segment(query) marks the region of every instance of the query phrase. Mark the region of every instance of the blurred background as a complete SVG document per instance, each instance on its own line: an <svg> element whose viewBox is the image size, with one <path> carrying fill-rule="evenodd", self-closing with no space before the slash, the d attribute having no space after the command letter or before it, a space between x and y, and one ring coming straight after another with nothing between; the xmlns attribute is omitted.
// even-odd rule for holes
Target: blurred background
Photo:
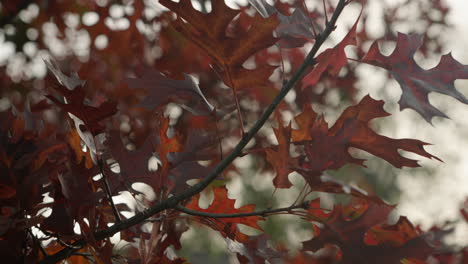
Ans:
<svg viewBox="0 0 468 264"><path fill-rule="evenodd" d="M37 102L44 95L47 70L43 60L54 57L65 70L77 71L81 78L99 88L100 95L105 95L122 86L122 79L132 75L131 68L144 63L158 67L170 67L170 62L160 60L172 51L167 45L177 46L181 52L173 54L172 59L181 59L184 51L185 40L173 38L163 21L168 15L167 10L155 1L104 0L51 1L42 0L1 1L0 15L0 112L12 108L25 109L30 102ZM432 127L412 110L400 111L397 103L401 95L401 90L395 80L391 79L384 70L351 61L339 76L350 78L347 74L353 70L352 84L332 82L325 77L312 94L304 97L293 91L287 97L286 102L300 104L301 98L308 98L316 111L323 113L328 123L332 125L344 109L369 94L375 99L385 99L385 110L392 115L374 123L379 133L394 138L413 138L434 144L425 148L444 162L403 154L420 160L421 168L396 169L383 160L363 152L355 151L353 155L367 159L366 168L351 165L328 173L336 178L378 194L390 203L398 203L397 211L425 229L450 223L457 229L447 240L448 245L468 245L468 226L459 219L459 210L468 193L468 106L446 96L433 93L429 95L431 103L448 115L450 119L434 118ZM337 29L322 49L333 47L343 38L358 16L362 5L366 4L358 28L358 47L346 47L348 57L356 59L363 55L374 40L379 39L381 51L387 55L395 48L396 32L424 34L426 42L414 59L425 69L435 67L442 54L452 52L454 58L464 64L468 64L468 24L466 18L467 2L462 0L431 1L361 0L349 6L339 20ZM231 198L238 198L236 205L255 203L261 208L271 205L274 172L260 168L254 157L248 155L235 161L235 169L228 172L231 176L227 184ZM211 250L215 258L225 258L226 246L221 237L203 227L194 227L184 234L182 243L188 245L181 254L194 262L203 260L204 256L198 256L200 251ZM263 225L264 229L278 241L289 241L292 248L301 246L299 242L311 238L311 232L304 232L304 227L286 215L272 217ZM289 176L295 186L290 190L277 190L273 197L275 206L288 206L294 201L305 183L298 174ZM306 0L305 4L312 15L323 11L322 1ZM202 88L209 84L194 66L188 65L185 71L198 79ZM209 0L193 0L194 7L203 12L209 12L211 7ZM458 80L454 83L460 92L468 97L468 81ZM126 119L120 120L122 131L132 129L131 112ZM233 8L247 8L247 0L226 2ZM180 113L178 106L171 106L166 110L169 116L176 118ZM291 71L295 66L288 62L288 56L295 56L292 52L284 56L285 71ZM339 197L320 194L321 199L330 205ZM265 137L275 141L271 128L273 123L264 128ZM45 118L51 122L59 120L52 111L45 111ZM284 120L292 119L297 113L283 111ZM300 51L302 55L313 45L307 42ZM246 123L252 123L258 115L246 116ZM210 102L214 101L209 91L205 92ZM326 1L329 7L337 1ZM194 237L206 237L193 242ZM245 232L256 232L245 227ZM271 97L270 93L258 96ZM254 113L260 110L245 109ZM119 197L129 197L124 193Z"/></svg>

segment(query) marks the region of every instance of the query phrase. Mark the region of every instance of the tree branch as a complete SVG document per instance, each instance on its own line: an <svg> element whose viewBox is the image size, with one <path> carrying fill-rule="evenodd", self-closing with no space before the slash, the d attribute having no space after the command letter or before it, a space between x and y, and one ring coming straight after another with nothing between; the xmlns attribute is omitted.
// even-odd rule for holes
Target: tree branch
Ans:
<svg viewBox="0 0 468 264"><path fill-rule="evenodd" d="M194 210L178 205L174 208L189 215L204 217L213 218L235 218L239 217L258 216L265 216L276 213L281 212L286 212L290 211L294 209L309 209L309 202L304 202L300 204L287 207L272 209L267 209L260 211L241 213L226 214L224 213L209 213Z"/></svg>
<svg viewBox="0 0 468 264"><path fill-rule="evenodd" d="M28 233L31 237L33 241L37 246L40 250L44 257L48 256L48 255L44 248L43 248L41 243L36 236L32 233L31 228L28 228L27 231Z"/></svg>
<svg viewBox="0 0 468 264"><path fill-rule="evenodd" d="M282 88L272 102L253 126L242 138L229 155L224 158L205 178L198 183L180 193L170 197L128 219L123 220L106 229L99 231L95 233L95 240L101 240L110 237L116 233L144 221L148 218L164 210L177 207L176 206L181 202L197 194L207 187L212 181L240 155L245 147L265 123L290 90L303 78L307 68L313 64L316 55L319 49L334 29L337 20L344 8L349 2L345 0L340 0L331 19L327 24L323 32L317 35L315 42L311 50L300 67L292 77ZM65 259L76 251L77 249L66 248L44 259L41 263L46 264L54 263ZM73 247L82 247L86 245L86 241L83 238L73 243Z"/></svg>

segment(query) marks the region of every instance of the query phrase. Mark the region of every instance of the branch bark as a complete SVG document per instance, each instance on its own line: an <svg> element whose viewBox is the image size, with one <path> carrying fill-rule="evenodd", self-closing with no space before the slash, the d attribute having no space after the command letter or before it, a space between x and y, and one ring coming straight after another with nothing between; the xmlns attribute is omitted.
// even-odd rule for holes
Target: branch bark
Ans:
<svg viewBox="0 0 468 264"><path fill-rule="evenodd" d="M309 205L307 201L300 204L287 207L272 209L267 209L260 211L241 213L226 214L222 213L210 213L198 211L186 208L178 204L175 208L176 209L187 214L195 216L213 218L235 218L239 217L260 216L265 216L276 213L283 212L287 212L296 209L307 209Z"/></svg>
<svg viewBox="0 0 468 264"><path fill-rule="evenodd" d="M242 152L245 147L265 123L290 90L303 78L307 68L315 63L314 59L319 49L334 29L337 20L344 8L350 2L347 0L340 0L337 5L334 13L326 25L324 31L317 35L314 45L299 68L288 82L284 84L282 88L272 102L253 126L242 138L229 155L224 158L205 178L195 185L167 199L128 219L123 220L106 229L95 232L95 240L101 240L110 237L116 233L144 221L148 218L166 209L176 208L179 203L197 194L203 190L238 157L242 155ZM60 251L47 257L39 263L43 264L51 264L65 259L78 250L73 248L65 248ZM83 238L73 243L73 247L80 248L88 244Z"/></svg>

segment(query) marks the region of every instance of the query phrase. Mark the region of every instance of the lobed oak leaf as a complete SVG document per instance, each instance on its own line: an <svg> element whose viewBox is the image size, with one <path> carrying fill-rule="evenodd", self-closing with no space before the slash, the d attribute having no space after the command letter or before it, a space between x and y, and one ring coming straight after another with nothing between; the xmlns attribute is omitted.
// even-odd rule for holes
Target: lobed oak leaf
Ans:
<svg viewBox="0 0 468 264"><path fill-rule="evenodd" d="M84 82L75 73L70 77L64 74L54 62L45 61L47 66L54 74L58 82L54 84L54 89L58 91L63 97L65 99L59 99L51 95L46 95L50 100L64 110L68 112L80 137L89 149L91 153L91 157L93 162L97 163L96 155L100 152L99 148L101 143L101 137L97 136L102 133L105 128L101 121L115 114L117 111L116 103L108 101L102 103L97 107L91 106L85 103L85 93L83 89Z"/></svg>
<svg viewBox="0 0 468 264"><path fill-rule="evenodd" d="M133 150L128 150L122 142L119 131L112 130L108 134L105 144L111 157L119 164L120 169L120 173L114 173L111 169L106 169L106 175L113 193L124 190L130 189L132 184L136 182L143 182L153 187L156 193L161 188L161 184L164 183L164 179L159 171L153 171L149 170L148 165L149 160L155 151L159 141L154 137L147 138L144 143L139 149Z"/></svg>
<svg viewBox="0 0 468 264"><path fill-rule="evenodd" d="M303 87L315 85L319 80L321 76L324 72L328 70L329 74L333 76L338 75L339 71L346 65L347 59L345 51L345 47L349 45L357 45L356 34L357 25L361 15L361 13L354 24L350 30L340 43L333 48L326 50L319 55L316 59L317 63L309 74L305 76L302 82L303 83Z"/></svg>
<svg viewBox="0 0 468 264"><path fill-rule="evenodd" d="M342 260L337 263L345 264L372 263L395 264L407 258L425 259L435 250L428 243L424 237L411 225L405 225L404 220L400 223L391 228L396 230L390 237L385 238L381 237L381 241L398 241L393 244L389 243L381 243L377 245L370 245L365 242L365 237L372 228L384 224L394 207L384 204L378 204L360 199L354 199L347 206L335 205L328 218L322 222L324 227L316 234L314 238L303 243L304 250L316 251L322 248L324 245L331 244L338 246L342 252Z"/></svg>
<svg viewBox="0 0 468 264"><path fill-rule="evenodd" d="M402 246L408 241L419 236L419 232L407 218L403 216L400 216L399 220L393 225L386 224L386 223L373 227L367 231L364 237L364 242L369 245L388 244L394 246Z"/></svg>
<svg viewBox="0 0 468 264"><path fill-rule="evenodd" d="M288 188L292 186L292 185L288 178L289 173L294 172L293 167L297 166L298 162L297 159L291 158L289 151L289 146L291 142L291 122L287 127L283 127L278 117L278 128L273 128L278 144L275 149L269 148L265 149L267 159L276 170L276 176L273 181L273 184L278 188Z"/></svg>
<svg viewBox="0 0 468 264"><path fill-rule="evenodd" d="M167 133L169 128L170 118L168 117L163 117L162 114L159 118L160 126L159 131L159 143L156 150L159 158L162 164L163 168L167 168L169 164L168 163L168 159L167 154L170 153L183 151L182 150L183 147L181 143L182 137L183 136L176 132L175 131L173 137L168 137Z"/></svg>
<svg viewBox="0 0 468 264"><path fill-rule="evenodd" d="M276 14L280 23L275 31L280 39L279 45L284 48L291 48L302 47L306 42L308 40L314 39L314 36L312 32L312 28L318 28L318 25L314 24L309 16L300 8L296 8L290 16L284 15L273 6L269 4L264 0L249 0L249 3L265 18Z"/></svg>
<svg viewBox="0 0 468 264"><path fill-rule="evenodd" d="M199 179L207 175L212 169L213 160L217 160L219 155L219 147L216 146L219 144L219 137L213 116L196 116L189 113L184 113L180 118L176 126L178 134L184 135L184 139L180 142L181 148L179 152L167 152L167 160L171 165L170 176L174 178L175 185L172 191L177 193L189 187L186 181L193 179ZM211 162L209 166L201 165L199 161Z"/></svg>
<svg viewBox="0 0 468 264"><path fill-rule="evenodd" d="M233 239L242 243L248 241L248 236L238 231L237 224L243 224L256 229L262 230L262 229L257 222L265 219L261 216L253 216L241 217L225 218L211 219L204 217L193 216L196 220L213 228L221 232L223 236ZM246 213L255 211L255 204L245 205L239 208L235 208L235 199L228 199L228 192L225 187L213 188L214 200L207 209L203 209L199 205L200 194L193 196L190 202L186 206L187 208L198 211L208 213L222 213L226 214L241 213Z"/></svg>
<svg viewBox="0 0 468 264"><path fill-rule="evenodd" d="M261 98L264 94L268 94L272 87L271 83L268 79L275 67L268 65L259 66L254 69L247 69L242 66L247 59L258 52L275 44L277 40L272 34L279 22L275 15L266 18L256 15L251 20L250 26L247 30L232 36L228 36L227 31L228 27L231 22L240 12L230 8L225 4L224 0L213 1L212 6L212 11L207 14L202 13L194 9L189 0L183 0L178 3L173 2L169 0L161 0L160 3L174 12L179 16L174 23L174 27L183 35L197 45L209 55L215 62L213 68L223 80L223 82L234 90L248 89L256 97ZM256 92L257 88L260 92Z"/></svg>
<svg viewBox="0 0 468 264"><path fill-rule="evenodd" d="M330 169L337 169L348 163L354 163L363 166L363 160L352 157L348 151L348 148L352 147L366 151L387 161L395 167L400 168L404 166L411 167L419 167L417 161L401 156L398 151L399 149L411 152L429 158L439 159L425 151L423 146L428 144L421 141L412 139L393 139L385 136L379 135L369 128L368 124L372 119L389 115L383 109L384 102L375 100L369 96L365 96L359 104L347 108L330 129L322 116L316 119L309 129L312 140L305 144L305 150L308 161L297 172L311 176L318 176L324 171Z"/></svg>
<svg viewBox="0 0 468 264"><path fill-rule="evenodd" d="M299 128L297 129L293 129L291 135L292 141L297 142L312 140L311 136L309 132L317 117L317 115L312 108L310 104L306 104L302 112L294 118L294 119L296 123Z"/></svg>
<svg viewBox="0 0 468 264"><path fill-rule="evenodd" d="M89 151L85 152L83 150L81 144L81 139L77 131L76 130L72 130L71 132L67 134L67 140L70 147L73 151L75 155L76 162L81 164L82 160L84 160L86 169L87 168L91 168L93 166L93 162Z"/></svg>
<svg viewBox="0 0 468 264"><path fill-rule="evenodd" d="M86 168L84 160L80 163L70 162L66 172L58 175L58 181L60 185L61 191L66 200L67 210L74 220L79 219L88 218L90 212L96 210L96 204L99 204L99 200L104 197L104 192L96 192L92 178L98 174L98 171L96 167Z"/></svg>
<svg viewBox="0 0 468 264"><path fill-rule="evenodd" d="M218 67L214 67L214 69L217 73L223 80L225 84L232 88L233 87L237 90L241 90L246 92L252 97L256 99L260 102L271 102L271 101L278 90L272 89L274 86L269 79L273 72L278 67L267 64L262 65L258 65L255 69L247 69L243 67L232 67L226 70Z"/></svg>
<svg viewBox="0 0 468 264"><path fill-rule="evenodd" d="M420 114L429 124L434 116L438 116L448 118L445 114L429 103L428 98L428 94L432 91L450 96L465 104L468 104L468 99L462 94L455 89L454 82L457 79L468 79L468 65L464 65L455 60L450 53L442 56L438 65L432 69L426 70L420 67L414 60L414 55L423 43L422 35L398 33L396 48L389 56L382 55L379 50L378 43L374 42L364 57L361 61L387 70L399 84L403 92L399 101L400 109L410 108Z"/></svg>
<svg viewBox="0 0 468 264"><path fill-rule="evenodd" d="M225 4L224 0L217 1L213 1L212 6L212 11L207 14L202 13L194 9L190 0L181 0L178 4L169 0L161 0L160 3L178 15L178 19L174 24L177 30L204 50L221 66L225 65L237 67L241 66L249 57L258 51L273 45L277 41L272 35L273 30L278 26L279 22L274 15L266 19L256 16L254 17L250 29L242 35L234 37L227 37L226 30L231 21L241 12L230 8Z"/></svg>
<svg viewBox="0 0 468 264"><path fill-rule="evenodd" d="M274 167L276 172L276 176L273 181L275 187L280 188L288 188L292 186L292 185L288 178L289 174L295 170L291 168L297 167L298 163L297 159L290 156L291 129L291 123L285 127L282 126L280 118L278 118L278 128L273 128L276 137L278 141L278 146L263 149L266 153L266 158L270 164Z"/></svg>
<svg viewBox="0 0 468 264"><path fill-rule="evenodd" d="M187 109L198 114L209 114L214 108L207 100L201 91L199 87L189 75L184 75L184 80L174 80L165 76L160 72L152 68L145 68L142 72L140 77L136 78L128 78L126 81L130 88L137 89L144 89L147 91L147 95L143 101L138 105L150 110L157 108L172 101L184 102Z"/></svg>
<svg viewBox="0 0 468 264"><path fill-rule="evenodd" d="M80 80L77 75L75 76L69 77L62 73L55 64L46 61L48 68L53 72L59 83L54 85L54 89L58 91L65 99L65 103L51 95L45 96L61 108L80 120L81 122L74 119L77 130L80 132L90 131L94 136L103 132L104 126L99 122L111 116L117 112L116 103L107 101L96 107L85 104L85 93L83 89L84 81Z"/></svg>

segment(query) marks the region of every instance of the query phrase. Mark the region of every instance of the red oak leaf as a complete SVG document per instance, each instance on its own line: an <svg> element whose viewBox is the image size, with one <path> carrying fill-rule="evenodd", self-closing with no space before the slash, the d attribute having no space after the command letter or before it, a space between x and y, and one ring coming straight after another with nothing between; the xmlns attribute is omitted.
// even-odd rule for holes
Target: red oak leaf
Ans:
<svg viewBox="0 0 468 264"><path fill-rule="evenodd" d="M128 150L122 142L119 131L114 130L109 132L108 137L105 143L112 158L116 160L119 165L120 171L118 174L113 172L106 167L106 175L113 193L117 193L118 191L127 190L131 188L132 183L138 182L142 182L152 186L155 190L156 193L164 182L161 175L160 171L155 171L149 170L148 165L149 159L153 156L159 141L153 137L147 138L144 143L139 149L133 150Z"/></svg>
<svg viewBox="0 0 468 264"><path fill-rule="evenodd" d="M390 225L385 223L381 225L375 226L368 230L364 238L364 242L369 245L375 245L386 244L398 247L404 245L408 241L419 236L419 232L413 225L406 217L401 216L396 224Z"/></svg>
<svg viewBox="0 0 468 264"><path fill-rule="evenodd" d="M359 19L361 15L360 14L353 26L347 34L340 43L333 48L326 50L319 55L316 59L317 63L310 73L303 79L303 87L310 86L316 84L319 80L322 75L327 69L331 76L336 76L344 65L347 63L347 58L344 50L346 46L351 45L357 45L356 36L356 30Z"/></svg>
<svg viewBox="0 0 468 264"><path fill-rule="evenodd" d="M139 78L128 78L126 81L131 89L144 89L148 92L145 98L139 105L140 106L152 110L170 102L170 101L183 102L187 109L200 114L209 114L213 109L213 107L204 96L199 87L190 76L186 75L184 80L174 80L167 77L158 71L152 68L145 68Z"/></svg>
<svg viewBox="0 0 468 264"><path fill-rule="evenodd" d="M120 175L123 177L118 180L120 184L115 183L115 187L126 185L130 185L135 182L143 182L148 184L153 187L156 192L163 186L169 189L173 188L173 182L169 180L167 173L172 167L168 159L172 159L169 153L174 153L182 151L183 147L182 143L183 137L176 130L170 138L167 134L169 127L170 118L159 114L158 119L159 123L158 136L156 137L152 135L146 139L142 147L136 150L130 151L121 142L119 131L111 131L108 139L106 143L112 157L119 163L120 169ZM156 172L148 168L149 158L154 157L154 153L158 153L157 157L161 164Z"/></svg>
<svg viewBox="0 0 468 264"><path fill-rule="evenodd" d="M463 103L468 104L468 99L462 94L455 89L454 82L457 79L468 79L468 66L460 63L454 59L450 53L442 56L438 65L432 69L426 70L420 67L414 60L414 54L423 43L423 36L414 34L408 35L398 32L397 46L390 56L385 56L380 53L377 42L373 43L368 52L362 60L363 62L386 69L398 82L403 92L399 101L400 109L411 108L421 115L427 122L431 123L432 117L437 116L448 118L445 114L429 103L427 95L431 92L436 92L450 96L458 100Z"/></svg>
<svg viewBox="0 0 468 264"><path fill-rule="evenodd" d="M279 128L273 128L276 137L278 141L278 146L275 146L275 148L266 148L265 150L267 159L276 170L276 176L273 182L276 188L288 188L292 186L291 182L288 179L288 174L294 171L292 168L296 167L298 163L297 159L291 158L290 155L291 129L291 122L287 127L283 127L279 118L278 120Z"/></svg>
<svg viewBox="0 0 468 264"><path fill-rule="evenodd" d="M216 219L196 216L194 218L198 221L211 227L221 232L223 236L227 237L240 242L248 242L248 236L237 230L237 224L242 224L261 230L262 229L257 222L265 219L260 216L236 217L230 218L220 218ZM235 199L228 199L228 193L226 188L222 187L213 189L214 195L214 199L210 206L206 209L200 208L199 204L200 194L193 196L190 202L186 206L187 208L198 211L208 213L222 213L226 214L243 213L253 212L255 209L255 205L245 205L239 208L235 208Z"/></svg>
<svg viewBox="0 0 468 264"><path fill-rule="evenodd" d="M390 115L383 110L384 101L377 101L366 95L359 104L347 108L338 119L332 127L328 130L328 125L322 116L316 119L309 129L312 140L305 145L305 150L308 161L298 172L305 174L319 176L324 170L333 169L337 169L348 163L353 163L364 166L363 160L352 157L348 151L348 148L352 147L366 151L387 161L395 167L400 168L404 166L411 167L419 167L417 161L401 156L398 151L399 149L415 153L425 157L439 159L425 151L423 146L428 144L421 141L412 139L393 139L385 136L379 135L369 128L368 124L372 119Z"/></svg>
<svg viewBox="0 0 468 264"><path fill-rule="evenodd" d="M157 147L157 153L164 169L168 166L168 160L167 153L178 152L182 151L182 146L181 142L182 136L176 132L175 132L173 136L169 138L167 134L169 127L170 118L166 117L160 116L159 121L160 121L159 136L159 143Z"/></svg>
<svg viewBox="0 0 468 264"><path fill-rule="evenodd" d="M356 199L346 206L336 205L326 220L322 222L324 227L317 232L314 238L303 243L304 250L317 251L327 244L333 244L339 247L342 252L342 260L337 263L346 264L376 263L389 264L395 264L406 258L426 259L434 250L425 239L411 224L405 224L403 219L393 226L383 225L387 220L388 216L394 207L384 204L377 204L360 199ZM374 226L385 226L387 230L394 229L394 232L389 231L387 238L383 235L378 237L380 244L367 244L365 237L369 237L368 233Z"/></svg>
<svg viewBox="0 0 468 264"><path fill-rule="evenodd" d="M192 41L208 54L216 63L212 65L214 69L223 80L224 83L235 91L243 89L247 89L256 97L265 97L265 94L270 94L273 86L268 78L276 67L268 65L260 65L253 69L247 69L242 66L247 59L261 50L269 47L276 43L277 39L273 36L273 32L279 24L278 18L274 15L267 18L263 18L259 15L254 16L251 20L248 29L241 29L241 33L233 34L227 34L228 27L232 21L240 12L230 8L226 5L224 0L216 1L212 1L212 11L207 14L202 13L194 9L190 0L183 0L178 3L168 0L161 0L160 3L178 15L177 19L174 23L174 27L184 36Z"/></svg>
<svg viewBox="0 0 468 264"><path fill-rule="evenodd" d="M317 118L317 114L315 113L310 104L306 104L302 112L294 118L295 121L299 128L300 129L293 129L292 131L291 138L292 136L292 141L297 142L305 141L310 140L312 139L309 130L314 123L316 118Z"/></svg>
<svg viewBox="0 0 468 264"><path fill-rule="evenodd" d="M312 32L313 27L318 28L318 25L313 24L312 19L300 8L296 8L290 16L284 15L280 12L273 6L269 4L264 0L249 0L249 3L265 18L277 13L280 24L276 30L277 35L281 38L279 45L284 48L291 48L302 47L306 43L307 39L314 39L314 36Z"/></svg>
<svg viewBox="0 0 468 264"><path fill-rule="evenodd" d="M76 76L68 77L59 70L56 65L50 62L46 61L48 68L53 72L59 83L54 85L54 89L58 91L65 99L65 103L51 95L47 95L47 97L61 108L74 116L80 120L82 124L77 125L79 122L75 121L76 128L80 132L90 131L92 135L96 135L104 131L104 126L99 122L117 113L116 103L107 101L96 107L88 105L84 103L85 97L85 93L83 89L83 85L85 82L81 80Z"/></svg>
<svg viewBox="0 0 468 264"><path fill-rule="evenodd" d="M178 15L175 25L176 29L181 32L184 36L190 39L204 50L221 66L225 65L239 67L252 55L258 51L273 45L277 40L273 37L272 32L280 24L275 15L265 19L259 16L255 16L249 30L243 34L234 38L226 36L226 30L230 22L241 12L228 7L223 0L212 2L212 11L207 14L202 13L194 9L190 0L182 0L178 3L168 0L160 0L160 3Z"/></svg>

